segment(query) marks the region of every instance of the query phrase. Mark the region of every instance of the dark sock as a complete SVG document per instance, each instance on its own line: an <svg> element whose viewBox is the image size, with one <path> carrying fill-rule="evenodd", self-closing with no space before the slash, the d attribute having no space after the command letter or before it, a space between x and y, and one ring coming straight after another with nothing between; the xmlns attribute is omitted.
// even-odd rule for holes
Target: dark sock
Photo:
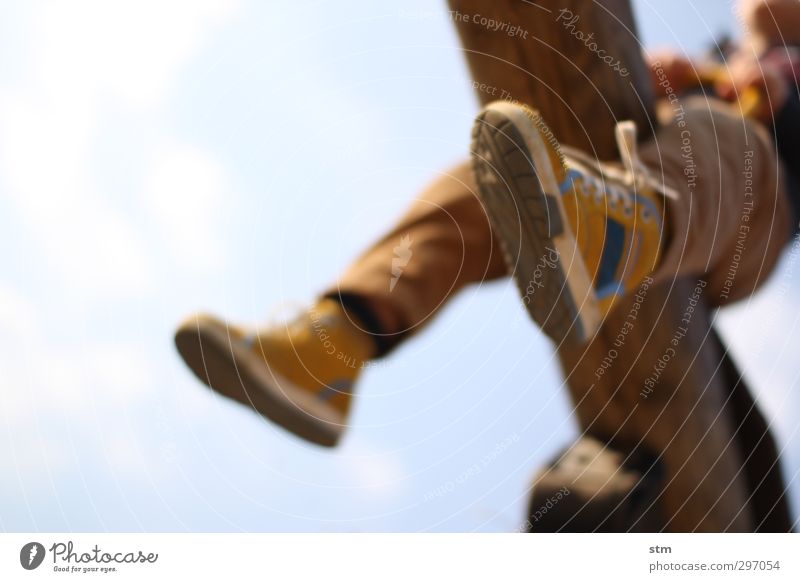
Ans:
<svg viewBox="0 0 800 582"><path fill-rule="evenodd" d="M398 336L387 334L370 304L369 300L359 294L344 292L332 292L322 296L339 302L346 311L359 322L370 335L375 347L377 358L385 355L399 340Z"/></svg>

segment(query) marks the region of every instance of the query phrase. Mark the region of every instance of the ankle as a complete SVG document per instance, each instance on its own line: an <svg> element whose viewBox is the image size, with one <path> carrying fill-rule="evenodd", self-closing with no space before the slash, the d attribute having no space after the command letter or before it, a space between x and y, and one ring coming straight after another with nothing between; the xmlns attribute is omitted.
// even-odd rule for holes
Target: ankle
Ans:
<svg viewBox="0 0 800 582"><path fill-rule="evenodd" d="M390 313L380 308L372 299L356 293L339 291L329 293L323 296L319 301L331 301L338 305L351 327L356 328L359 333L367 336L370 342L370 359L379 358L388 353L399 341L400 335L391 332L398 327L389 323L393 321Z"/></svg>
<svg viewBox="0 0 800 582"><path fill-rule="evenodd" d="M328 318L332 318L336 323L335 328L327 331L336 336L339 342L347 345L348 358L357 360L360 365L379 356L379 352L372 326L361 316L361 312L354 309L331 297L323 297L308 311L313 325Z"/></svg>

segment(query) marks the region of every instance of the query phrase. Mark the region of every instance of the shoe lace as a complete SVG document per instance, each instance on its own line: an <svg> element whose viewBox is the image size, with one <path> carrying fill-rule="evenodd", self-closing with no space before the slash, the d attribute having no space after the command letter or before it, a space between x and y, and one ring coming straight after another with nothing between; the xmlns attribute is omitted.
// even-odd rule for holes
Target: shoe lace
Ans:
<svg viewBox="0 0 800 582"><path fill-rule="evenodd" d="M308 311L308 307L304 304L294 301L287 300L277 304L267 316L265 326L261 328L252 328L246 330L242 339L242 343L253 350L258 343L259 345L265 333L272 333L291 330L294 327L300 327L307 324L306 320Z"/></svg>
<svg viewBox="0 0 800 582"><path fill-rule="evenodd" d="M576 178L582 183L585 194L593 196L596 204L603 204L604 195L612 208L616 208L621 205L626 216L631 216L634 210L634 200L632 194L628 189L620 188L608 181L603 177L598 177L591 173L579 174Z"/></svg>
<svg viewBox="0 0 800 582"><path fill-rule="evenodd" d="M619 177L622 182L638 191L645 190L652 190L666 197L677 200L679 196L677 191L656 178L639 157L637 142L637 128L635 122L629 120L616 123L615 136L620 157L625 168Z"/></svg>

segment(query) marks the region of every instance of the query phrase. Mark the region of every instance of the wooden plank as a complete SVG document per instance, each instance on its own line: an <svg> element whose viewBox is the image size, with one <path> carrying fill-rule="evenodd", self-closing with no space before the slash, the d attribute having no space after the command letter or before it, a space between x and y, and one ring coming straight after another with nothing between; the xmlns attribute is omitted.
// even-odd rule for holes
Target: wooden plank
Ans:
<svg viewBox="0 0 800 582"><path fill-rule="evenodd" d="M757 450L775 455L774 443L758 410L751 407L747 414L735 414L734 403L747 403L749 395L712 328L709 308L700 303L688 334L681 340L675 356L660 374L656 388L643 396L643 390L669 345L696 282L679 279L673 288L652 286L637 308L635 295L627 298L606 322L597 338L586 349L559 353L582 430L626 451L641 443L660 456L666 471L664 490L658 501L669 531L752 531L758 527L787 530L789 522L776 457L755 465L747 454ZM449 4L481 102L508 97L539 108L559 140L607 160L617 156L612 130L617 119L637 120L641 137L649 135L654 106L649 76L636 35L632 10L628 0L569 0L529 2L518 0L450 0ZM614 345L631 309L637 310L637 322L622 346ZM596 374L614 353L613 363L600 375ZM767 479L768 484L757 491L754 485ZM516 25L522 32L508 33Z"/></svg>

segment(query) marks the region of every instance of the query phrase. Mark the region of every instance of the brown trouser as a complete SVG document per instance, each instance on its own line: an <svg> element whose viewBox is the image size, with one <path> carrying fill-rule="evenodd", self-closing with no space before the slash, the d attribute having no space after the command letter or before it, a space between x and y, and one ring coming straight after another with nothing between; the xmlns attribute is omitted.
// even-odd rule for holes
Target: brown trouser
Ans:
<svg viewBox="0 0 800 582"><path fill-rule="evenodd" d="M765 421L712 328L710 306L725 304L751 293L769 272L786 237L787 214L772 150L760 129L703 103L686 104L685 126L679 117L665 124L644 148L643 157L681 192L681 201L668 203L670 239L659 277L664 284L652 286L639 309L637 323L620 346L619 335L639 297L626 298L585 350L561 350L559 357L581 430L622 451L641 446L658 456L666 472L657 501L667 531L787 531L791 526L775 445ZM506 95L538 107L562 142L609 160L614 157L613 123L618 119L635 119L645 138L650 132L653 108L649 73L643 61L629 0L565 0L530 3L519 0L449 0L450 8L462 16L475 13L520 25L527 31L525 41L494 32L463 17L454 19L476 87L481 102ZM393 230L368 250L331 290L371 320L383 351L414 332L453 294L467 283L496 278L507 274L466 163L441 176L427 189ZM689 330L651 393L642 395L673 337L698 282L690 277L675 278L681 272L709 279ZM620 76L566 28L573 21L558 20L566 8L581 18L577 28L592 33L598 46L620 59L630 75ZM601 368L612 349L619 353L609 369ZM408 234L408 246L399 242Z"/></svg>

